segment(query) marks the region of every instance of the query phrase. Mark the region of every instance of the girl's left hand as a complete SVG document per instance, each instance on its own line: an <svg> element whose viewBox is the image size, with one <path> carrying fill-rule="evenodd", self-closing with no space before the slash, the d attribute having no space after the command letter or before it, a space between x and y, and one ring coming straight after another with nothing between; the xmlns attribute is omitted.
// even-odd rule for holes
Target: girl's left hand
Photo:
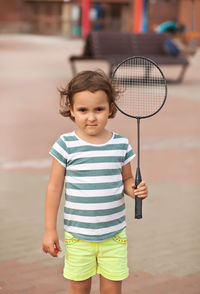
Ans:
<svg viewBox="0 0 200 294"><path fill-rule="evenodd" d="M148 190L146 185L144 181L142 181L138 186L136 189L134 185L133 189L134 187L134 195L140 198L145 199L148 195Z"/></svg>

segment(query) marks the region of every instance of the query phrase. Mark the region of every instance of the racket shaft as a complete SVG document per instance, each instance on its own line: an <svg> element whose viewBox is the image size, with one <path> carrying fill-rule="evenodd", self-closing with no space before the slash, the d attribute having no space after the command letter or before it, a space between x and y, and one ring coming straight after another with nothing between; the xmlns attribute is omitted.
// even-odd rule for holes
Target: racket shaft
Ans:
<svg viewBox="0 0 200 294"><path fill-rule="evenodd" d="M136 196L135 197L135 218L138 219L142 218L142 199ZM136 171L135 182L136 189L137 187L140 183L142 180L141 174L140 172L140 168L138 167Z"/></svg>

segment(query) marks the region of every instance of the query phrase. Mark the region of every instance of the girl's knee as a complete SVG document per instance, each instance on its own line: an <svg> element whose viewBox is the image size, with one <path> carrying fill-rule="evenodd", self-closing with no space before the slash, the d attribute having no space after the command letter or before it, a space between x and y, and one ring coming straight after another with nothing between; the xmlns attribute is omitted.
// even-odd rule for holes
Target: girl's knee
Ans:
<svg viewBox="0 0 200 294"><path fill-rule="evenodd" d="M121 287L122 289L122 281L115 281L109 280L105 278L102 276L100 276L100 293L103 294L121 294L122 292Z"/></svg>
<svg viewBox="0 0 200 294"><path fill-rule="evenodd" d="M89 294L91 289L91 278L88 279L83 281L74 281L70 280L69 287L69 289L68 294Z"/></svg>

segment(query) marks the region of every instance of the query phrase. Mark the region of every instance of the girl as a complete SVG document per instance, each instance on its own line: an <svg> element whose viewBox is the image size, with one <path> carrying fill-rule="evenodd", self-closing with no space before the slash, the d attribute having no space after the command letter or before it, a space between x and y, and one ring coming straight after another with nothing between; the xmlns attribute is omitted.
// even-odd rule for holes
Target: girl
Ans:
<svg viewBox="0 0 200 294"><path fill-rule="evenodd" d="M112 101L117 98L117 93L110 81L103 72L85 71L75 76L65 89L60 90L61 98L61 106L60 113L64 116L69 117L76 123L76 130L72 132L61 135L50 150L53 159L49 183L47 189L45 211L45 233L42 246L44 252L56 257L57 255L55 248L60 251L60 249L56 227L57 215L64 183L65 191L64 224L66 251L64 271L64 276L70 280L68 294L89 294L91 286L91 277L97 273L100 273L100 294L121 294L121 288L122 280L128 277L129 271L127 265L127 245L125 213L124 193L132 197L137 196L143 198L147 198L147 187L142 181L136 190L130 163L135 155L129 143L127 138L106 129L107 119L115 117L116 109Z"/></svg>

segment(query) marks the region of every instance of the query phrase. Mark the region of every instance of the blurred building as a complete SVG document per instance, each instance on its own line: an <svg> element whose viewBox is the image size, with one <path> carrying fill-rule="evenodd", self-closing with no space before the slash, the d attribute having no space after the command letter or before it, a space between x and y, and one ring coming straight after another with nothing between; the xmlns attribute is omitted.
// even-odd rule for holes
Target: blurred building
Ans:
<svg viewBox="0 0 200 294"><path fill-rule="evenodd" d="M75 36L76 37L81 36L81 15L83 0L0 0L0 32L20 32L40 34L53 35ZM133 28L134 6L134 0L90 0L90 30L106 30L132 32ZM147 26L148 31L152 31L156 25L169 20L174 20L184 24L190 30L200 31L200 0L148 0Z"/></svg>
<svg viewBox="0 0 200 294"><path fill-rule="evenodd" d="M23 10L24 12L24 1L22 0L10 0L8 1L4 0L0 0L0 32L20 32L24 30L25 30L25 26L24 15Z"/></svg>

